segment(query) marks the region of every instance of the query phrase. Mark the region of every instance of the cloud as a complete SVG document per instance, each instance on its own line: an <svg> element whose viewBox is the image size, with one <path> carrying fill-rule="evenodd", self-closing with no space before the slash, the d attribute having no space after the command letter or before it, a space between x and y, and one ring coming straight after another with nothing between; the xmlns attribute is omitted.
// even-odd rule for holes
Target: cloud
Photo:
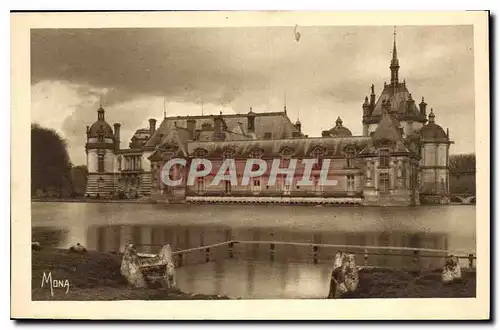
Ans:
<svg viewBox="0 0 500 330"><path fill-rule="evenodd" d="M32 30L31 42L32 94L32 119L62 131L72 149L71 157L84 162L82 155L85 138L85 127L94 121L101 94L109 123L122 122L122 147L126 147L128 139L137 128L147 126L148 117L162 118L163 100L167 98L169 115L200 114L202 101L205 113L229 112L246 113L251 105L255 111L282 111L286 96L289 116L295 120L299 112L305 133L315 137L333 125L339 115L354 134L361 134L361 104L374 83L377 95L390 77L389 66L393 42L392 27L299 27L300 41L295 41L291 27L232 28L102 29L84 29ZM427 103L435 109L439 123L457 133L452 151L473 152L473 126L465 131L463 122L474 123L474 107L473 31L471 26L408 26L397 28L397 43L400 62L400 78L405 80L415 100L425 96Z"/></svg>

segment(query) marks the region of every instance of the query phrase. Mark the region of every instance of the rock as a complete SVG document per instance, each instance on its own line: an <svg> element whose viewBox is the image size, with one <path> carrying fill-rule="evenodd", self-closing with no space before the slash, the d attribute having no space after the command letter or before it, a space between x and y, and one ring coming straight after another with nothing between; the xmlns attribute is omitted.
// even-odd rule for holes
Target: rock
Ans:
<svg viewBox="0 0 500 330"><path fill-rule="evenodd" d="M355 261L355 256L352 254L345 254L341 252L337 252L334 259L333 271L332 272L330 284L330 290L327 298L334 299L341 298L345 293L354 291L358 288L359 280L358 272Z"/></svg>
<svg viewBox="0 0 500 330"><path fill-rule="evenodd" d="M143 274L140 267L136 250L133 244L128 244L125 248L120 269L121 274L125 277L127 281L132 287L137 288L142 288L146 287L146 282Z"/></svg>
<svg viewBox="0 0 500 330"><path fill-rule="evenodd" d="M461 279L461 270L459 264L459 258L453 255L449 255L445 260L445 264L443 268L441 276L442 278L442 282L446 284Z"/></svg>
<svg viewBox="0 0 500 330"><path fill-rule="evenodd" d="M176 286L176 272L172 254L172 252L171 248L169 244L163 246L159 254L162 263L166 265L166 267L164 275L164 285L168 288L175 288Z"/></svg>
<svg viewBox="0 0 500 330"><path fill-rule="evenodd" d="M69 251L69 252L76 253L86 253L87 251L85 247L79 243L78 243L75 245L70 246Z"/></svg>
<svg viewBox="0 0 500 330"><path fill-rule="evenodd" d="M32 242L32 250L37 251L41 250L42 248L39 242Z"/></svg>

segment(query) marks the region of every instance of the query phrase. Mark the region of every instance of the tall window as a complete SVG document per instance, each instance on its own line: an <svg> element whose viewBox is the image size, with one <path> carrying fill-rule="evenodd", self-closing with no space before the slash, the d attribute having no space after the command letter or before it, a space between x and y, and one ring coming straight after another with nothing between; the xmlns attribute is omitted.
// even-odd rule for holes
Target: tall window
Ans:
<svg viewBox="0 0 500 330"><path fill-rule="evenodd" d="M390 187L389 178L389 173L387 173L383 172L379 174L379 191L385 193L389 192Z"/></svg>
<svg viewBox="0 0 500 330"><path fill-rule="evenodd" d="M353 175L347 175L347 190L348 192L352 192L355 191L355 176Z"/></svg>
<svg viewBox="0 0 500 330"><path fill-rule="evenodd" d="M252 183L251 188L252 192L260 192L261 190L261 182L260 178L252 178Z"/></svg>
<svg viewBox="0 0 500 330"><path fill-rule="evenodd" d="M389 167L390 165L390 154L388 149L380 149L379 152L379 167Z"/></svg>
<svg viewBox="0 0 500 330"><path fill-rule="evenodd" d="M347 168L354 168L355 166L355 161L356 151L354 147L348 147L345 149L346 163Z"/></svg>
<svg viewBox="0 0 500 330"><path fill-rule="evenodd" d="M230 194L231 192L231 181L227 180L225 182L225 192L226 194Z"/></svg>
<svg viewBox="0 0 500 330"><path fill-rule="evenodd" d="M203 177L198 177L197 180L197 194L203 194L205 191L205 178Z"/></svg>
<svg viewBox="0 0 500 330"><path fill-rule="evenodd" d="M104 154L98 154L98 172L104 172Z"/></svg>
<svg viewBox="0 0 500 330"><path fill-rule="evenodd" d="M117 160L118 162L118 170L121 171L122 169L122 157L120 156L119 155Z"/></svg>

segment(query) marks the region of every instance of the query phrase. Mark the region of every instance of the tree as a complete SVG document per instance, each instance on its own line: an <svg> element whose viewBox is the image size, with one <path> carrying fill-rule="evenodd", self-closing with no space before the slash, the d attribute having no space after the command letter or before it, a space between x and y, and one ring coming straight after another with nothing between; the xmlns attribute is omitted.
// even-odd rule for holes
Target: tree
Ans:
<svg viewBox="0 0 500 330"><path fill-rule="evenodd" d="M76 166L72 167L71 173L72 179L72 193L74 197L79 196L84 196L87 182L88 171L86 166L84 165L78 165L80 166Z"/></svg>
<svg viewBox="0 0 500 330"><path fill-rule="evenodd" d="M71 189L71 169L72 167L65 142L57 132L51 129L45 128L37 124L32 124L31 129L31 184L32 194L36 194L41 191L45 195L54 193L61 196L68 193Z"/></svg>

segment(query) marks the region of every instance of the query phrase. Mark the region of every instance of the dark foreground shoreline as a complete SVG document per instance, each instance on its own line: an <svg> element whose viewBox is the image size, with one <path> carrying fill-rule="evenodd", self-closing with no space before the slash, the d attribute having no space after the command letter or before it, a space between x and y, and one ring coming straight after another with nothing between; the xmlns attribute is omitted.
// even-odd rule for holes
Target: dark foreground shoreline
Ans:
<svg viewBox="0 0 500 330"><path fill-rule="evenodd" d="M39 251L32 251L32 300L55 300L80 301L103 300L107 301L118 300L200 300L231 299L223 296L185 293L178 290L166 289L137 289L129 288L120 273L121 256L109 253L89 252L85 254L71 254L65 250L45 248ZM462 298L476 296L476 270L463 269L463 280L452 284L442 284L440 280L440 270L424 271L416 274L412 271L380 269L363 269L359 271L360 283L357 291L346 296L345 298ZM46 282L42 285L44 273L46 277L50 274L53 281L58 281L51 290L50 285ZM69 284L69 288L64 286L66 279Z"/></svg>

